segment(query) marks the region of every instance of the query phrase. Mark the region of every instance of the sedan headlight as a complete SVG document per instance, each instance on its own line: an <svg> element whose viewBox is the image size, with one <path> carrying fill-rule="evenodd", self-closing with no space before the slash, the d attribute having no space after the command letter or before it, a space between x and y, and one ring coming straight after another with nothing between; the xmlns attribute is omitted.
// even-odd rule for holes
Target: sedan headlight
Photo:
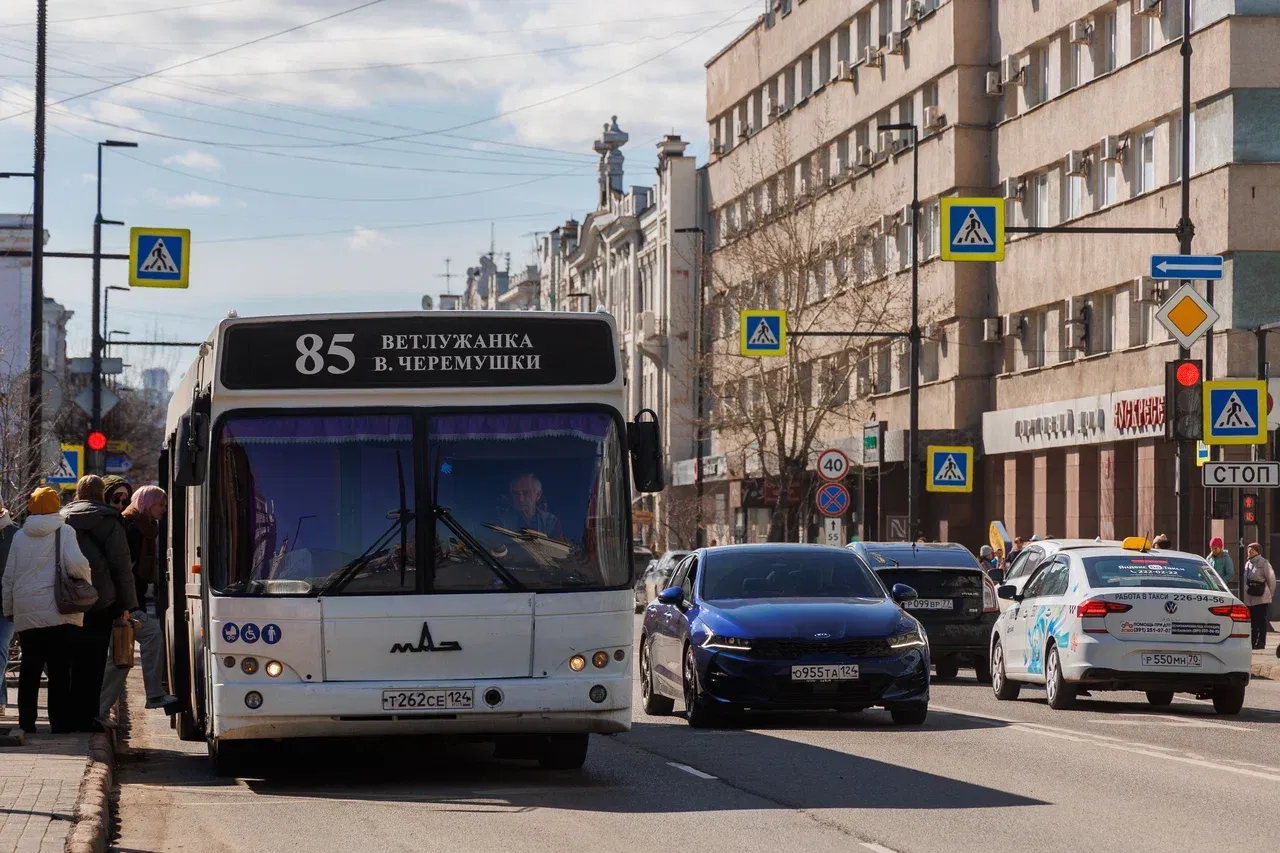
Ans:
<svg viewBox="0 0 1280 853"><path fill-rule="evenodd" d="M918 625L906 631L895 635L889 638L889 646L893 649L923 648L927 646L927 640L923 632Z"/></svg>
<svg viewBox="0 0 1280 853"><path fill-rule="evenodd" d="M730 651L749 651L751 648L751 642L744 638L721 636L710 633L702 645L704 648L725 650Z"/></svg>

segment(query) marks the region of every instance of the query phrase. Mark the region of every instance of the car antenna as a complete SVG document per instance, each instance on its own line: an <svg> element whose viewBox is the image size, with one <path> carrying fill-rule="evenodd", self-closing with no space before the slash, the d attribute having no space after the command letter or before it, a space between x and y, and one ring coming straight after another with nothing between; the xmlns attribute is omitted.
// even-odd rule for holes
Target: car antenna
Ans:
<svg viewBox="0 0 1280 853"><path fill-rule="evenodd" d="M1142 553L1149 553L1150 548L1152 544L1152 540L1149 534L1144 537Z"/></svg>

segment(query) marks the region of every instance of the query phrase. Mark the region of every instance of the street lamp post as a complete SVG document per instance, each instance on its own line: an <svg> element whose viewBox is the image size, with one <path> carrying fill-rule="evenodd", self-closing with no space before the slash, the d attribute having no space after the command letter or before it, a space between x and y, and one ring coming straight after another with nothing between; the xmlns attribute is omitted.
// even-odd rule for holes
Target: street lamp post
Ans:
<svg viewBox="0 0 1280 853"><path fill-rule="evenodd" d="M103 300L103 309L102 326L104 337L108 337L104 342L104 352L109 352L109 347L111 342L105 331L109 325L109 295L111 291L125 292L129 292L130 288L119 286L108 286L104 289Z"/></svg>
<svg viewBox="0 0 1280 853"><path fill-rule="evenodd" d="M909 358L909 429L907 455L908 459L908 539L913 542L920 536L919 499L919 367L922 335L919 320L919 244L918 233L920 205L919 198L919 184L918 129L914 123L899 123L880 126L879 130L892 130L909 132L911 136L912 158L911 245L911 322L908 333L910 351Z"/></svg>
<svg viewBox="0 0 1280 853"><path fill-rule="evenodd" d="M102 153L104 148L137 148L137 143L112 140L98 142L97 153L97 177L96 208L93 233L92 282L92 337L91 344L92 366L91 373L92 397L91 427L95 432L102 429L102 358L104 342L102 332L101 304L102 300L101 285L101 232L103 224L124 225L122 221L104 220L102 213ZM91 462L96 473L101 468L96 452Z"/></svg>

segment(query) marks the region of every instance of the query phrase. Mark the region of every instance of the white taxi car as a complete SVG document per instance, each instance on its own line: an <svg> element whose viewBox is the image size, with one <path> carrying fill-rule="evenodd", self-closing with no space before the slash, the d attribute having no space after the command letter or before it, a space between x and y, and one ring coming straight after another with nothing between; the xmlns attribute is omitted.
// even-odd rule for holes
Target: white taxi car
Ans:
<svg viewBox="0 0 1280 853"><path fill-rule="evenodd" d="M1081 691L1144 690L1151 705L1167 706L1177 691L1211 699L1218 714L1235 714L1241 710L1250 676L1250 614L1202 557L1182 552L1150 549L1148 540L1133 536L1120 547L1102 545L1065 550L1040 565L1020 590L1011 585L1001 585L997 595L1013 603L998 619L993 629L990 654L993 689L998 700L1015 700L1023 683L1044 684L1051 708L1068 708Z"/></svg>

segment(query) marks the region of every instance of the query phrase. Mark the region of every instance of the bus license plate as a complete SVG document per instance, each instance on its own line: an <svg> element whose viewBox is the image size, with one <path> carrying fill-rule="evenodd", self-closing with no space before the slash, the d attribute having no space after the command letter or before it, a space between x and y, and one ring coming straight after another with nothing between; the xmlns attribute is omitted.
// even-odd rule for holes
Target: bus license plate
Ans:
<svg viewBox="0 0 1280 853"><path fill-rule="evenodd" d="M841 665L799 665L791 667L791 680L796 681L821 682L858 680L859 676L859 665L839 664Z"/></svg>
<svg viewBox="0 0 1280 853"><path fill-rule="evenodd" d="M1143 667L1188 667L1193 668L1202 666L1202 655L1194 653L1145 653L1140 656Z"/></svg>
<svg viewBox="0 0 1280 853"><path fill-rule="evenodd" d="M438 711L469 710L473 708L473 688L436 688L421 690L382 690L382 710L387 711Z"/></svg>

